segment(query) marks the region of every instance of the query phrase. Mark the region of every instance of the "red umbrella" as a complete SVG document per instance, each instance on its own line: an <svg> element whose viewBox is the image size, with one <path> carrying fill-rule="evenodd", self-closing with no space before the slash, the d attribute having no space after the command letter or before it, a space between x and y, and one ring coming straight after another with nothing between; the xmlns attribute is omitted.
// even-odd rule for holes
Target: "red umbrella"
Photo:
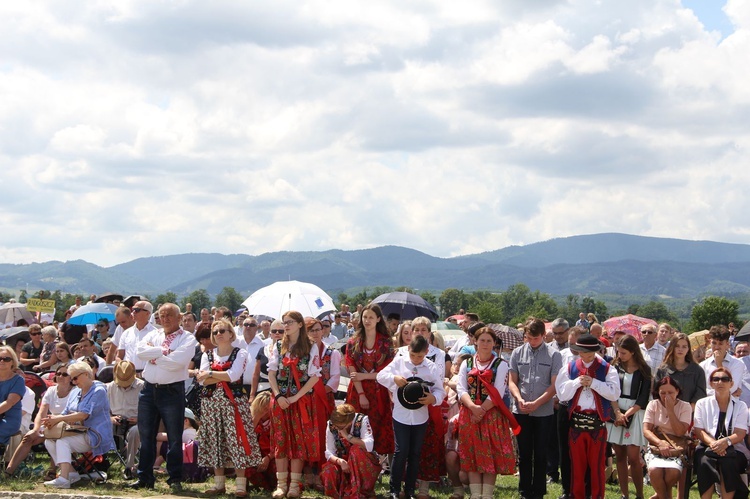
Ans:
<svg viewBox="0 0 750 499"><path fill-rule="evenodd" d="M632 314L629 314L608 319L601 324L609 336L613 335L615 331L622 331L629 335L633 336L640 342L642 342L642 336L640 330L641 327L648 324L654 325L658 325L654 320L637 316Z"/></svg>
<svg viewBox="0 0 750 499"><path fill-rule="evenodd" d="M512 350L524 344L523 333L517 329L506 325L498 324L489 324L486 326L495 331L499 338L502 340L504 349L510 349Z"/></svg>

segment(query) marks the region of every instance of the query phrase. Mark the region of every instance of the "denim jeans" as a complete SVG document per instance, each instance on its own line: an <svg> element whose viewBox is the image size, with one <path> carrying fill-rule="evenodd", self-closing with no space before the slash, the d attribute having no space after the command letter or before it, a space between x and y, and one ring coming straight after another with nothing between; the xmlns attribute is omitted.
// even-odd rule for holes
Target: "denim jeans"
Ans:
<svg viewBox="0 0 750 499"><path fill-rule="evenodd" d="M156 438L160 422L163 421L168 438L167 469L169 476L168 484L182 482L182 467L183 461L182 438L185 403L184 382L180 382L164 385L156 385L146 382L139 397L138 410L138 427L141 441L140 450L140 458L138 466L138 477L140 481L147 483L154 483L153 465L157 454L157 445Z"/></svg>
<svg viewBox="0 0 750 499"><path fill-rule="evenodd" d="M395 452L391 471L390 492L398 494L401 490L402 479L404 479L404 490L406 497L411 497L415 491L420 455L421 450L428 423L426 422L419 425L407 425L394 420L393 423L395 438ZM406 468L405 479L404 478L404 469Z"/></svg>

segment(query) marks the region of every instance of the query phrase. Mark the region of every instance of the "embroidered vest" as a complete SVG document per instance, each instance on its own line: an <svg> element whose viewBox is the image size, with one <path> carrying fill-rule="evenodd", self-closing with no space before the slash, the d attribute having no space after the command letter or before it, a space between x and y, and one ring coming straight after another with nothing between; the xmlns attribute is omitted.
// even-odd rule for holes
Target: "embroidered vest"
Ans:
<svg viewBox="0 0 750 499"><path fill-rule="evenodd" d="M471 400L476 401L478 397L483 402L489 395L486 389L480 381L476 377L475 373L471 373L474 367L474 358L473 356L466 359L467 367L467 383ZM495 357L490 365L487 369L491 370L492 374L491 384L494 384L498 368L503 359Z"/></svg>
<svg viewBox="0 0 750 499"><path fill-rule="evenodd" d="M613 410L610 401L604 398L592 389L596 406L597 413L602 421L609 421L613 419ZM588 375L600 381L604 382L609 369L609 365L606 361L595 358L594 363L586 370ZM569 379L575 379L581 375L581 368L583 364L580 358L579 358L569 364L568 368L569 372ZM577 391L567 408L570 415L578 405L578 400L583 389L581 386ZM593 375L590 371L594 370Z"/></svg>
<svg viewBox="0 0 750 499"><path fill-rule="evenodd" d="M321 380L323 385L327 384L331 377L331 364L332 348L326 347L320 357L321 376ZM317 348L317 346L314 347Z"/></svg>
<svg viewBox="0 0 750 499"><path fill-rule="evenodd" d="M293 363L285 363L286 358L281 355L281 341L276 343L279 360L277 375L277 382L280 394L284 396L293 396L298 393L298 389L292 369ZM301 358L293 357L296 361L296 368L298 372L299 384L300 389L309 380L308 367L310 360L310 354ZM291 355L288 359L292 359Z"/></svg>
<svg viewBox="0 0 750 499"><path fill-rule="evenodd" d="M329 428L334 437L334 441L337 457L348 460L349 450L352 444L345 440L342 440L338 432L338 429L330 422L328 422ZM361 436L361 429L363 420L365 415L361 413L357 413L352 423L351 431L350 432L353 437L360 438Z"/></svg>
<svg viewBox="0 0 750 499"><path fill-rule="evenodd" d="M226 362L214 361L214 350L212 349L207 352L206 353L210 368L210 370L217 371L227 371L233 364L240 349L235 346ZM235 397L245 395L242 383L242 376L235 382L226 382ZM206 397L211 397L218 386L218 384L213 384L208 386L203 390Z"/></svg>

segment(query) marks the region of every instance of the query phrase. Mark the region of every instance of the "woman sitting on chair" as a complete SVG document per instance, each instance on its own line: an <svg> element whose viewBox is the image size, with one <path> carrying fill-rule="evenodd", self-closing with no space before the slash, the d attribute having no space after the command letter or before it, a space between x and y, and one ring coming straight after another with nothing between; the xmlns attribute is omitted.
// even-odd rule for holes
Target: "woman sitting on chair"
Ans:
<svg viewBox="0 0 750 499"><path fill-rule="evenodd" d="M60 468L60 477L43 483L47 486L64 489L69 489L70 485L80 479L78 473L72 471L72 453L91 452L95 458L115 448L112 431L109 401L105 385L95 379L91 366L84 362L77 362L68 367L71 382L76 386L70 393L63 413L59 415L51 415L41 420L47 431L57 425L66 423L79 431L74 434L65 435L58 439L45 439L45 445L51 457Z"/></svg>
<svg viewBox="0 0 750 499"><path fill-rule="evenodd" d="M714 395L703 398L696 403L694 417L694 433L701 442L695 453L695 467L697 474L699 493L703 499L712 497L715 483L720 483L722 498L731 499L737 490L746 488L739 475L746 470L748 462L746 456L740 449L747 450L743 442L747 431L748 419L748 410L745 403L731 396L732 374L727 368L719 367L712 372L709 379Z"/></svg>
<svg viewBox="0 0 750 499"><path fill-rule="evenodd" d="M0 346L0 457L4 453L11 437L20 430L22 419L22 399L26 391L24 378L16 373L19 363L15 353L10 346Z"/></svg>

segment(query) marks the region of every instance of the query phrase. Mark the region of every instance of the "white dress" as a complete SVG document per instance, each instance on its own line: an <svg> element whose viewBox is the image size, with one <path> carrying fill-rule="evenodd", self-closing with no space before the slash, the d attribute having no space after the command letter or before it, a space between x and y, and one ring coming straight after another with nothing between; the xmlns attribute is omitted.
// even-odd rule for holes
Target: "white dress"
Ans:
<svg viewBox="0 0 750 499"><path fill-rule="evenodd" d="M643 434L643 420L645 413L645 407L633 414L630 427L616 426L612 423L607 423L608 437L607 442L618 445L629 445L644 446L648 443ZM626 394L631 393L631 386L633 378L633 373L625 373L623 379L621 393ZM616 401L622 413L626 411L634 405L637 400L621 397Z"/></svg>

